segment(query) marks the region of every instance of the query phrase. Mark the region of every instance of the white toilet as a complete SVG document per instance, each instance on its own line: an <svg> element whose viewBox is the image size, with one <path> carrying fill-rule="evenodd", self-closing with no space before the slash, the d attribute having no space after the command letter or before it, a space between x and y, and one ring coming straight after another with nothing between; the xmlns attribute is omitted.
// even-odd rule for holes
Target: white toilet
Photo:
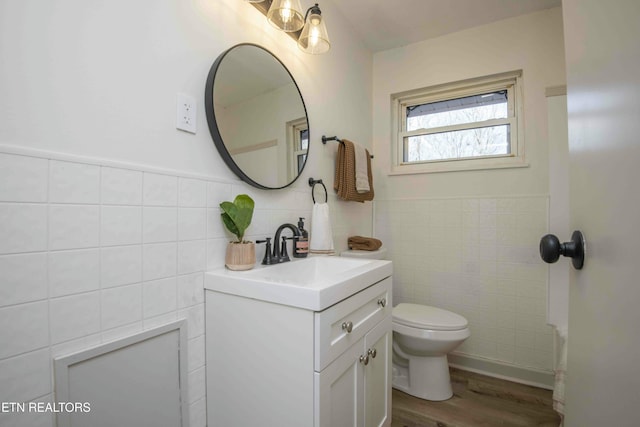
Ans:
<svg viewBox="0 0 640 427"><path fill-rule="evenodd" d="M403 303L393 307L393 387L416 397L434 401L447 400L453 396L450 379L447 354L456 348L470 336L467 320L462 316L446 310L424 305ZM386 249L382 248L376 251L359 251L351 250L342 252L341 256L375 259L386 259Z"/></svg>

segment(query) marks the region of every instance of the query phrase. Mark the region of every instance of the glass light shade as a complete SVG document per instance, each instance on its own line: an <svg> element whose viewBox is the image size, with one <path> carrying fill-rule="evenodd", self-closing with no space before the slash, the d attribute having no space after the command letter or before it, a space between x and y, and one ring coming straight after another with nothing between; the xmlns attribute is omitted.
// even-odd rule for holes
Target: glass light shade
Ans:
<svg viewBox="0 0 640 427"><path fill-rule="evenodd" d="M304 27L298 40L298 45L300 49L307 53L314 54L321 54L330 50L330 42L324 21L318 9L310 12L308 16Z"/></svg>
<svg viewBox="0 0 640 427"><path fill-rule="evenodd" d="M273 0L267 14L267 20L275 27L286 32L295 32L300 30L304 24L304 18L301 12L300 13L301 8L299 0Z"/></svg>

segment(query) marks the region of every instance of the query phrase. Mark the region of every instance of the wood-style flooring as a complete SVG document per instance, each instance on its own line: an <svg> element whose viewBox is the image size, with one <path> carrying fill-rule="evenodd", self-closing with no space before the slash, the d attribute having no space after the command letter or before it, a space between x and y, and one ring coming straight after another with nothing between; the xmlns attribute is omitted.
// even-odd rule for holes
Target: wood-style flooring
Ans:
<svg viewBox="0 0 640 427"><path fill-rule="evenodd" d="M451 368L450 369L454 396L447 401L433 402L419 399L394 389L392 397L392 427L520 427L527 426L556 427L560 425L560 417L552 408L552 395L551 391Z"/></svg>

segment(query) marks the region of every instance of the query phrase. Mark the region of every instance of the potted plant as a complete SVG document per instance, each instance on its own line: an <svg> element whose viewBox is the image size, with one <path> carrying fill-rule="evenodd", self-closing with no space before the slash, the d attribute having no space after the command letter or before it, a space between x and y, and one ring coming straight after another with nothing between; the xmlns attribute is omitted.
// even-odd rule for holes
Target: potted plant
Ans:
<svg viewBox="0 0 640 427"><path fill-rule="evenodd" d="M244 233L251 223L254 207L254 201L247 194L240 194L231 202L226 201L219 204L222 210L221 217L224 224L229 231L237 237L237 241L231 241L227 246L225 260L225 266L231 270L247 270L253 268L256 260L255 253L255 243L251 241L244 241Z"/></svg>

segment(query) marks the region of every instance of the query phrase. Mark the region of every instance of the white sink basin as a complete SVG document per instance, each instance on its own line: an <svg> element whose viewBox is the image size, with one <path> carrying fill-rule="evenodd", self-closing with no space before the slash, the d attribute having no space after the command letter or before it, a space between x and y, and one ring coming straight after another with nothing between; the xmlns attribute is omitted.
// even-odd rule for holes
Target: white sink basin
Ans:
<svg viewBox="0 0 640 427"><path fill-rule="evenodd" d="M205 288L211 290L318 311L322 310L391 275L393 264L389 261L358 259L323 256L310 256L303 259L295 259L289 262L268 266L259 266L249 271L233 271L222 268L207 272L205 276Z"/></svg>

